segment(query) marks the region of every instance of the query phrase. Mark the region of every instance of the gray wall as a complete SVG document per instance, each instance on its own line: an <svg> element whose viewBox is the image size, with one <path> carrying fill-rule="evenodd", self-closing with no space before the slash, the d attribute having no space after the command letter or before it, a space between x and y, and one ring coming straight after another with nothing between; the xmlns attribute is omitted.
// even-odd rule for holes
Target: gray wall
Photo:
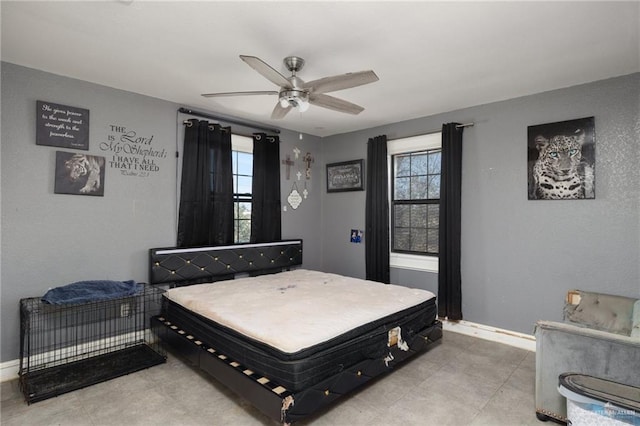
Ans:
<svg viewBox="0 0 640 426"><path fill-rule="evenodd" d="M281 157L293 155L294 146L316 157L307 189L311 192L298 209L283 211L283 238L304 238L304 266L364 278L364 244L349 243L349 229L364 229L365 191L326 194L325 163L365 158L367 139L384 133L391 139L440 130L442 122L476 122L464 132L462 244L463 312L466 320L529 333L536 319L560 319L564 294L573 287L639 297L640 291L640 176L639 131L640 73L624 77L461 110L323 139L288 131L281 133ZM147 281L147 248L174 245L176 214L176 160L171 155L157 162L159 170L144 178L123 175L117 168L107 168L104 197L53 194L55 151L63 149L35 145L35 102L41 100L90 109L90 154L112 156L98 147L112 133L108 125L115 124L136 130L140 136L154 136L154 148L174 152L181 133L177 104L21 67L2 62L1 199L2 212L0 281L1 303L1 362L18 358L18 299L42 295L49 288L84 279L133 279ZM570 119L595 115L597 146L595 200L569 201L528 201L526 195L526 132L529 125ZM437 275L393 268L392 282L437 291ZM294 184L281 173L283 205ZM297 182L300 192L305 183Z"/></svg>
<svg viewBox="0 0 640 426"><path fill-rule="evenodd" d="M147 281L147 254L150 247L174 246L176 236L176 139L180 140L182 116L175 112L180 105L2 62L1 171L1 206L2 210L0 283L1 301L1 362L19 357L19 298L43 296L47 289L86 279L102 279ZM159 170L146 177L127 176L107 164L104 197L54 194L55 152L73 150L35 145L36 100L90 109L90 147L88 154L105 156L108 163L114 154L99 148L113 134L112 124L136 131L138 136L153 137L153 149L168 151L166 158L155 160ZM283 131L281 135L281 155L292 154L294 145L315 156L308 197L297 210L283 211L283 238L304 238L304 267L320 270L322 263L320 220L321 189L319 176L322 161L318 138L306 135L300 141L298 133ZM293 184L282 175L283 203Z"/></svg>
<svg viewBox="0 0 640 426"><path fill-rule="evenodd" d="M536 319L561 319L563 300L568 289L577 288L640 297L640 138L639 133L640 73L627 76L446 113L367 130L325 138L323 148L327 162L366 158L366 142L370 138L384 133L391 139L438 131L444 122L476 123L464 132L462 203L462 287L464 320L531 334ZM528 201L527 196L527 126L579 118L595 115L596 147L596 200ZM346 231L357 226L364 230L365 193L325 194L323 203L324 269L358 277L365 276L364 247L349 243ZM392 282L427 289L437 293L437 274L392 269Z"/></svg>

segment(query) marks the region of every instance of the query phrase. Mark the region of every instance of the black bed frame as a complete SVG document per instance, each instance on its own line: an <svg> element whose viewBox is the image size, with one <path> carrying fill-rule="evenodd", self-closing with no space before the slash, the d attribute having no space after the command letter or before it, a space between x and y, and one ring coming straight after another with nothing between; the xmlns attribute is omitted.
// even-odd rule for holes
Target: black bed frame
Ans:
<svg viewBox="0 0 640 426"><path fill-rule="evenodd" d="M216 350L213 346L205 343L189 331L172 322L161 314L152 318L152 330L177 353L221 382L268 416L284 424L290 424L314 413L333 402L341 396L363 385L372 379L388 372L411 356L426 349L431 344L442 337L442 324L437 320L419 332L409 344L409 351L401 350L396 346L388 348L390 355L383 359L367 359L345 369L339 373L301 391L292 392L270 379L251 370ZM302 265L302 240L288 240L262 244L244 244L225 246L181 249L177 248L150 249L150 283L156 285L161 284L175 286L229 279L242 274L257 275L283 271Z"/></svg>

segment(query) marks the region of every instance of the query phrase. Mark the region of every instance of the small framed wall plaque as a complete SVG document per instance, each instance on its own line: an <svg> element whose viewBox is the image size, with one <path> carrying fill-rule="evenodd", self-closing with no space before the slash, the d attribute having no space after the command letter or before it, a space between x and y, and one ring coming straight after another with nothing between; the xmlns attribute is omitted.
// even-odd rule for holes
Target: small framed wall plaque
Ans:
<svg viewBox="0 0 640 426"><path fill-rule="evenodd" d="M37 101L36 122L36 144L41 145L83 150L89 150L89 110L80 108L41 101Z"/></svg>
<svg viewBox="0 0 640 426"><path fill-rule="evenodd" d="M364 191L363 175L364 165L364 159L359 160L355 160L329 164L326 165L327 185L327 192Z"/></svg>

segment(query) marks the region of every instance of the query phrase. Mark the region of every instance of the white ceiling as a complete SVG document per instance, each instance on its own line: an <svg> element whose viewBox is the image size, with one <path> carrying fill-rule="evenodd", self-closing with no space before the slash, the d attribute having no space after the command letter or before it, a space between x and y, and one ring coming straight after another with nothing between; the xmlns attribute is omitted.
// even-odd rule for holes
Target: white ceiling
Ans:
<svg viewBox="0 0 640 426"><path fill-rule="evenodd" d="M76 2L13 2L1 1L1 60L171 101L187 107L320 136L333 135L640 71L640 2L399 2L239 1L161 2L142 1ZM279 89L239 59L240 54L257 56L287 76L282 59L290 54L303 57L307 64L298 75L306 81L347 72L373 69L380 78L379 82L330 94L366 107L357 117L312 106L306 113L292 111L284 120L272 121L269 116L276 101L275 95L206 99L200 93Z"/></svg>

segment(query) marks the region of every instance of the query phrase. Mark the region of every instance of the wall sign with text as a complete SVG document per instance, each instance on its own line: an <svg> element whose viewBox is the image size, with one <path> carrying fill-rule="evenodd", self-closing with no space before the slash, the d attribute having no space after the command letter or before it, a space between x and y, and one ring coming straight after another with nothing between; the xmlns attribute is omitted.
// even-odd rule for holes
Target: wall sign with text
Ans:
<svg viewBox="0 0 640 426"><path fill-rule="evenodd" d="M364 166L364 159L355 160L329 164L326 165L327 188L327 192L359 191L364 190L363 174Z"/></svg>
<svg viewBox="0 0 640 426"><path fill-rule="evenodd" d="M36 145L42 145L85 150L89 150L89 110L80 108L42 101L37 101L36 122Z"/></svg>
<svg viewBox="0 0 640 426"><path fill-rule="evenodd" d="M108 128L110 132L107 136L107 141L100 143L100 150L111 155L107 159L107 163L110 168L120 170L121 174L126 176L147 177L154 173L159 172L160 168L160 160L168 158L168 153L166 149L156 149L154 146L154 135L142 134L135 130L122 125L110 124Z"/></svg>

